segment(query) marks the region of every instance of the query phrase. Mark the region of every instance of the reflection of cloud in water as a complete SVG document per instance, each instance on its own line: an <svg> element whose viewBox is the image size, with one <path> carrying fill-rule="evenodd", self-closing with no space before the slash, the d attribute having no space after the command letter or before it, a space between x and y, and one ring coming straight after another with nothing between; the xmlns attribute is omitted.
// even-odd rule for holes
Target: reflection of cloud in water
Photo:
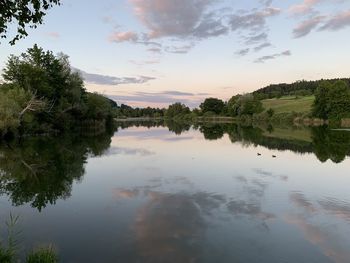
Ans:
<svg viewBox="0 0 350 263"><path fill-rule="evenodd" d="M348 221L350 221L350 204L344 201L342 201L332 198L328 198L318 202L324 210L333 215L339 218L344 219Z"/></svg>
<svg viewBox="0 0 350 263"><path fill-rule="evenodd" d="M288 181L288 176L284 175L276 175L271 172L266 171L261 169L256 168L252 170L258 175L262 177L266 177L277 178L283 181Z"/></svg>
<svg viewBox="0 0 350 263"><path fill-rule="evenodd" d="M105 155L109 156L114 155L135 155L148 156L156 154L146 149L140 148L136 148L118 147L111 147Z"/></svg>
<svg viewBox="0 0 350 263"><path fill-rule="evenodd" d="M256 174L266 176L272 176L273 174L271 172L265 171L261 169L253 169Z"/></svg>
<svg viewBox="0 0 350 263"><path fill-rule="evenodd" d="M317 210L310 201L306 199L306 198L303 193L298 192L294 192L290 194L290 199L296 206L305 210L311 213L316 212Z"/></svg>
<svg viewBox="0 0 350 263"><path fill-rule="evenodd" d="M349 203L332 198L327 198L317 202L320 205L318 207L305 197L305 195L299 192L294 192L290 194L290 200L299 208L303 209L304 213L299 213L296 215L289 215L285 218L287 223L295 225L302 231L306 239L312 244L319 247L322 250L323 254L336 263L346 263L350 261L349 240L349 236L339 229L340 226L337 222L330 226L330 222L336 217L348 221L350 220L350 207ZM325 211L332 217L326 225L315 224L313 218L323 214ZM309 214L304 214L306 210Z"/></svg>
<svg viewBox="0 0 350 263"><path fill-rule="evenodd" d="M129 189L114 189L113 192L114 197L123 199L132 198L133 198L139 195L139 189L127 190Z"/></svg>
<svg viewBox="0 0 350 263"><path fill-rule="evenodd" d="M171 194L167 194L159 192L150 192L147 194L149 201L139 210L134 227L136 234L136 242L143 262L196 262L200 254L199 251L200 246L199 244L204 238L204 232L206 228L206 223L203 216L203 212L207 214L219 207L224 200L222 196L205 193L197 193L192 195L183 193Z"/></svg>
<svg viewBox="0 0 350 263"><path fill-rule="evenodd" d="M263 212L259 203L253 202L248 202L241 200L231 200L227 205L228 210L235 215L238 216L244 215L249 216L256 218L263 219L261 220L266 220L275 218L275 215L271 213Z"/></svg>
<svg viewBox="0 0 350 263"><path fill-rule="evenodd" d="M220 220L228 220L222 217L222 212L226 211L225 215L246 216L250 219L261 221L258 226L261 231L268 231L269 228L265 221L275 218L274 214L263 211L261 207L261 196L266 188L267 184L257 179L250 181L243 185L245 191L249 188L251 191L246 192L247 196L247 202L243 199L235 200L225 195L203 191L195 191L193 183L186 177L179 176L172 178L168 178L156 177L148 181L149 185L155 184L162 185L162 191L157 190L148 185L134 188L130 190L126 189L122 189L116 190L116 196L127 199L132 198L137 198L144 200L137 213L137 217L133 226L135 232L136 244L138 248L140 258L140 262L195 262L199 260L200 250L204 241L205 233L208 224ZM163 188L166 190L168 185L173 186L177 184L184 185L190 185L192 191L188 192L183 191L174 193L170 192L163 192ZM258 195L252 190L260 191Z"/></svg>
<svg viewBox="0 0 350 263"><path fill-rule="evenodd" d="M295 225L302 231L306 239L311 243L321 248L323 254L329 258L334 262L339 263L348 263L350 258L350 253L348 244L346 240L342 240L341 234L337 233L334 233L335 228L329 229L322 228L309 223L302 215L292 216L290 215L285 218L287 223Z"/></svg>
<svg viewBox="0 0 350 263"><path fill-rule="evenodd" d="M246 183L244 184L248 183L248 181L245 177L240 175L241 176L235 176L234 178L238 181L242 183Z"/></svg>
<svg viewBox="0 0 350 263"><path fill-rule="evenodd" d="M266 182L256 179L252 179L251 181L243 182L242 180L242 183L244 183L242 187L244 191L244 194L247 194L249 199L254 198L256 199L257 198L259 199L265 195L265 192L268 186Z"/></svg>

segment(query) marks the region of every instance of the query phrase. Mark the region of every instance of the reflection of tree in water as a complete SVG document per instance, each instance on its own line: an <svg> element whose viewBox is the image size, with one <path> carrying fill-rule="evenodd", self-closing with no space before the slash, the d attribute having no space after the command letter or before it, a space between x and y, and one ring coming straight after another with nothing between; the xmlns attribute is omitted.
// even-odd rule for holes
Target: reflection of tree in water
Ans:
<svg viewBox="0 0 350 263"><path fill-rule="evenodd" d="M116 124L117 128L126 129L132 127L145 127L149 128L154 127L164 127L165 125L163 120L134 120L130 121L117 121Z"/></svg>
<svg viewBox="0 0 350 263"><path fill-rule="evenodd" d="M329 159L336 163L342 162L345 158L345 157L350 155L350 132L344 131L338 131L332 130L326 127L316 127L312 128L312 142L305 141L294 139L286 139L267 136L264 136L264 132L262 129L255 127L245 127L235 124L217 124L213 125L201 125L200 130L206 139L210 140L214 140L222 138L223 134L227 133L232 143L239 141L244 145L254 144L255 145L260 145L273 150L291 150L298 153L310 153L314 152L320 161L324 162Z"/></svg>
<svg viewBox="0 0 350 263"><path fill-rule="evenodd" d="M29 203L40 211L48 204L54 204L57 199L64 199L70 196L72 184L73 182L81 179L85 172L84 167L86 160L89 155L100 155L109 147L111 140L111 136L106 134L95 137L85 138L68 136L56 138L47 138L39 137L23 139L19 144L16 143L4 145L0 145L0 194L5 194L9 195L14 205L20 205Z"/></svg>
<svg viewBox="0 0 350 263"><path fill-rule="evenodd" d="M315 155L317 156L320 161L325 162L329 159L336 163L342 162L345 158L345 157L350 155L350 132L346 131L340 131L330 130L325 127L319 128L313 128L312 133L314 148Z"/></svg>
<svg viewBox="0 0 350 263"><path fill-rule="evenodd" d="M268 126L266 132L263 128L248 126L242 126L238 124L208 123L196 123L192 125L188 122L162 121L150 121L128 122L120 123L118 127L124 128L136 126L155 127L164 126L168 127L169 131L173 132L178 135L192 128L201 132L206 140L217 140L222 138L226 132L228 135L232 143L239 142L245 145L253 144L262 146L272 150L290 150L299 153L313 153L313 151L320 161L324 162L329 159L337 163L342 162L345 158L345 157L350 155L350 132L344 131L335 131L325 127L316 127L312 128L312 142L304 140L279 138L270 136L264 136L265 132L270 134L275 129L270 125ZM290 134L291 130L285 130Z"/></svg>
<svg viewBox="0 0 350 263"><path fill-rule="evenodd" d="M212 124L206 123L201 126L199 130L200 130L201 133L203 133L205 139L210 140L216 140L221 139L224 135L224 129L223 125L217 124Z"/></svg>
<svg viewBox="0 0 350 263"><path fill-rule="evenodd" d="M165 123L169 130L169 131L173 132L177 135L181 135L182 133L187 131L190 130L191 126L191 124L186 122L180 122L169 120L168 119Z"/></svg>

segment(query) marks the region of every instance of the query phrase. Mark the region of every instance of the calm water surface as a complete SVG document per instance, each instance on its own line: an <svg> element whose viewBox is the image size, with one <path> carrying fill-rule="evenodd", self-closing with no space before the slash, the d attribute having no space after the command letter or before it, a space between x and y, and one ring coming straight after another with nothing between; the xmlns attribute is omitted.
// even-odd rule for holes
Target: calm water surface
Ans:
<svg viewBox="0 0 350 263"><path fill-rule="evenodd" d="M227 128L220 125L194 128L164 127L131 127L96 138L27 138L18 146L2 144L0 148L0 214L2 237L7 236L3 223L11 213L20 216L21 242L22 252L40 246L52 244L58 252L62 262L108 263L113 262L294 262L303 263L350 262L350 184L349 133L295 130L286 132L276 129L268 132L253 128L244 129L234 126Z"/></svg>

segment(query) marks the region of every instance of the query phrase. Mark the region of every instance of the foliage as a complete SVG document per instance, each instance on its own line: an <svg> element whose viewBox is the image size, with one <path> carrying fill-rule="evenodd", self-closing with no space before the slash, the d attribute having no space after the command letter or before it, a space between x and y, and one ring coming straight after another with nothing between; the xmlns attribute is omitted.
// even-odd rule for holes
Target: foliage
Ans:
<svg viewBox="0 0 350 263"><path fill-rule="evenodd" d="M9 219L10 220L6 221L7 233L7 247L5 247L3 243L0 243L0 263L12 263L19 262L17 259L17 254L19 246L19 242L20 238L19 236L21 232L17 230L17 225L19 221L19 216L13 216L11 213ZM47 248L42 248L36 251L34 251L27 256L26 263L58 263L58 258L56 254L51 247Z"/></svg>
<svg viewBox="0 0 350 263"><path fill-rule="evenodd" d="M121 118L125 117L130 118L159 118L164 116L165 109L147 107L145 108L140 108L138 107L134 108L130 106L123 104L120 105L122 106L116 108L116 117Z"/></svg>
<svg viewBox="0 0 350 263"><path fill-rule="evenodd" d="M209 112L213 112L216 114L221 114L224 109L225 105L225 104L222 100L215 98L208 98L200 105L200 109L201 109L203 113Z"/></svg>
<svg viewBox="0 0 350 263"><path fill-rule="evenodd" d="M55 5L59 5L61 0L30 0L22 1L4 0L0 0L0 38L6 38L9 24L15 22L17 26L17 34L10 42L11 45L15 44L16 41L28 35L26 31L27 24L30 28L36 28L38 25L43 23L43 18L46 14L45 12L50 8Z"/></svg>
<svg viewBox="0 0 350 263"><path fill-rule="evenodd" d="M350 88L348 84L344 81L339 81L332 83L327 81L323 81L319 86L315 95L315 99L313 107L313 115L320 118L325 119L335 119L340 120L341 118L349 116L350 110Z"/></svg>
<svg viewBox="0 0 350 263"><path fill-rule="evenodd" d="M6 83L0 86L0 94L2 95L0 99L0 130L3 135L14 130L18 129L26 133L45 133L53 131L62 131L74 128L80 123L86 120L92 119L104 121L112 118L114 104L108 99L101 95L89 93L85 91L83 80L80 75L72 70L67 56L63 54L54 55L49 51L45 51L35 45L19 56L10 56L6 65L3 71L3 77Z"/></svg>
<svg viewBox="0 0 350 263"><path fill-rule="evenodd" d="M190 113L190 108L185 105L181 103L175 103L171 105L170 105L166 111L165 113L165 117L170 119L175 117L178 116L183 116Z"/></svg>
<svg viewBox="0 0 350 263"><path fill-rule="evenodd" d="M58 262L58 258L54 250L50 247L48 248L42 248L29 254L27 257L26 263L56 263Z"/></svg>
<svg viewBox="0 0 350 263"><path fill-rule="evenodd" d="M295 95L298 96L309 96L315 93L318 87L323 80L309 81L303 80L299 81L289 84L283 83L277 84L273 84L263 88L257 90L252 93L259 100L271 98L279 98L283 96ZM332 83L339 81L339 79L332 79L328 81ZM350 79L340 79L342 80L350 84Z"/></svg>
<svg viewBox="0 0 350 263"><path fill-rule="evenodd" d="M270 108L267 110L268 117L269 115L270 119L274 114L275 113L274 109Z"/></svg>
<svg viewBox="0 0 350 263"><path fill-rule="evenodd" d="M232 107L232 102L230 103L231 105L229 109L229 113L230 112L235 116L251 115L259 113L263 111L263 108L262 103L251 94L246 94L241 96L239 96L236 100L235 98L235 102Z"/></svg>
<svg viewBox="0 0 350 263"><path fill-rule="evenodd" d="M89 119L93 119L100 120L107 119L109 115L110 117L112 114L112 108L110 102L110 100L103 96L96 93L89 93L87 94L86 103L87 109L86 113L86 117Z"/></svg>
<svg viewBox="0 0 350 263"><path fill-rule="evenodd" d="M13 216L11 213L8 221L6 221L7 233L7 245L5 248L4 244L0 242L0 262L9 263L10 263L14 262L18 248L18 239L20 232L16 228L19 218L18 216Z"/></svg>

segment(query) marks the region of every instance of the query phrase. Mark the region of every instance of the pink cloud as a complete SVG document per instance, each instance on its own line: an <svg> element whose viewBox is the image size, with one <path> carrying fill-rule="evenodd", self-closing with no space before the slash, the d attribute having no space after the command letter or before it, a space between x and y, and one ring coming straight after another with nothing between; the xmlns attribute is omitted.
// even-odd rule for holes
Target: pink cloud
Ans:
<svg viewBox="0 0 350 263"><path fill-rule="evenodd" d="M312 11L313 7L317 4L323 0L304 0L304 2L300 4L294 5L289 8L289 11L293 14L304 14L309 12Z"/></svg>
<svg viewBox="0 0 350 263"><path fill-rule="evenodd" d="M350 26L350 10L347 10L347 11L339 13L330 18L321 28L320 30L330 30L334 31L339 30L347 26Z"/></svg>
<svg viewBox="0 0 350 263"><path fill-rule="evenodd" d="M128 32L114 32L111 36L110 34L109 41L112 42L136 42L138 41L138 37L137 33L130 31L126 31Z"/></svg>

